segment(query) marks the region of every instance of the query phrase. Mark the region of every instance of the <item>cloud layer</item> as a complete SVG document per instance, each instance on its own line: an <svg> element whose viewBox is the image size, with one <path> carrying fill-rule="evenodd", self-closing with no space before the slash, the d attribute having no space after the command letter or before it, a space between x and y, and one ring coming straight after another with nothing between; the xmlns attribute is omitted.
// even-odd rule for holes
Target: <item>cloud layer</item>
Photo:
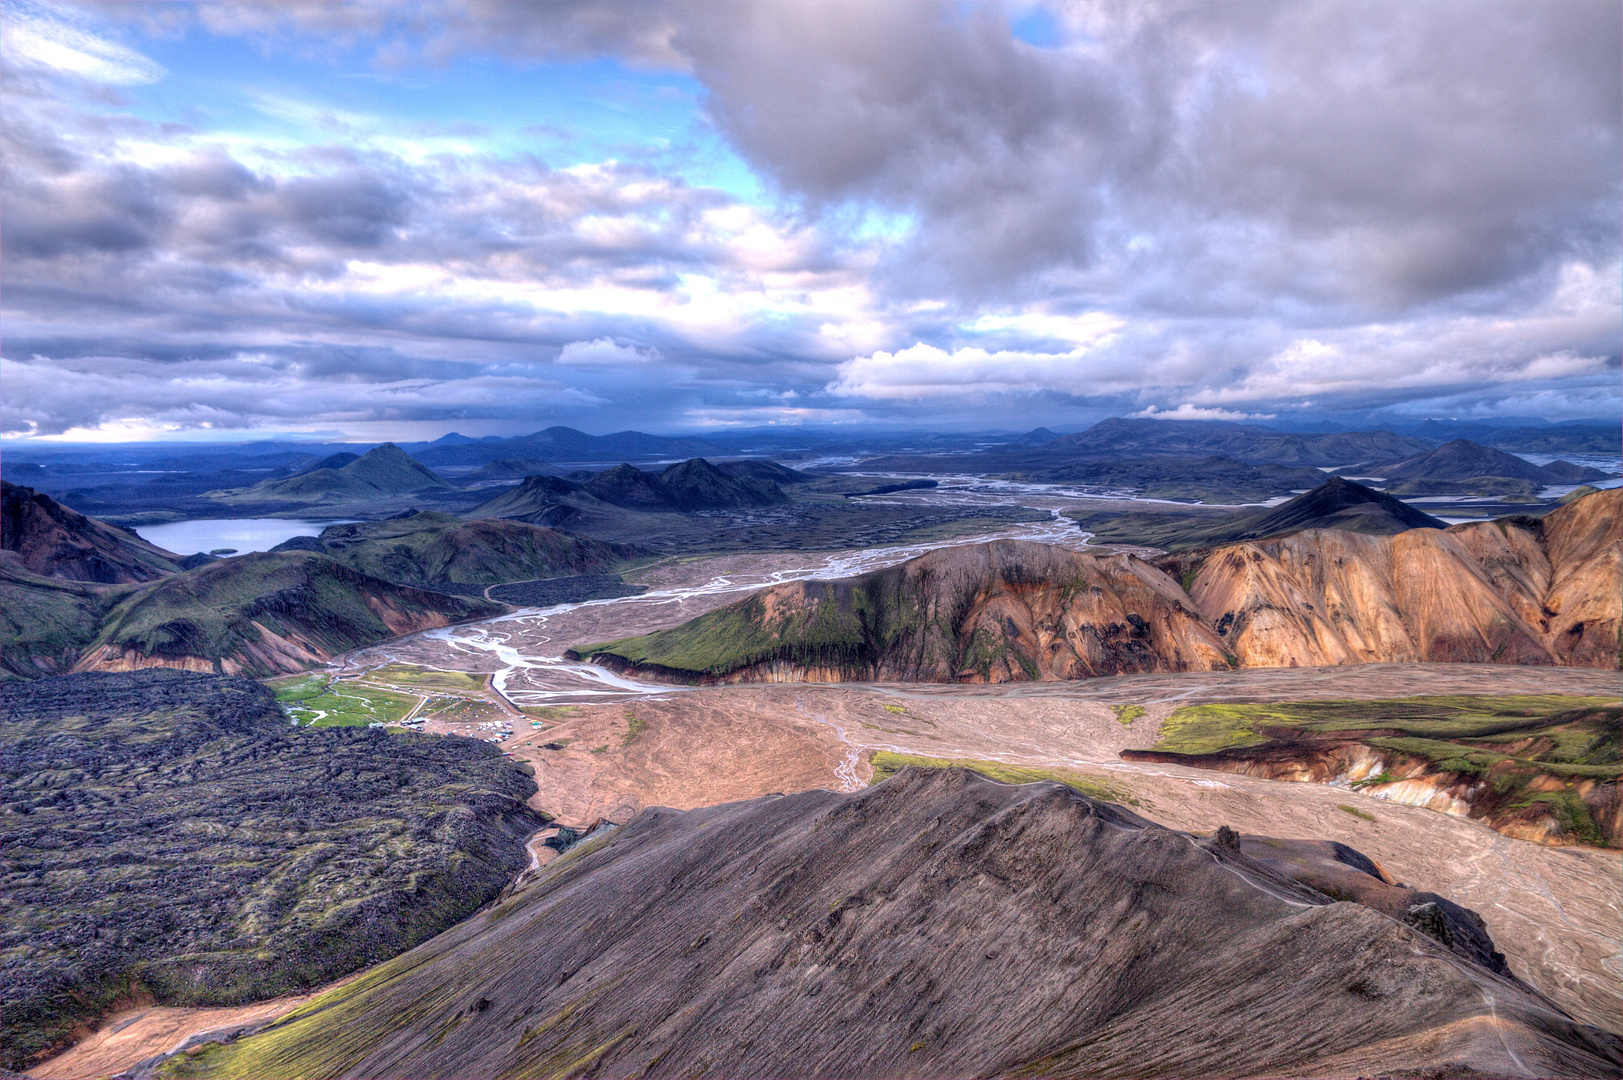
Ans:
<svg viewBox="0 0 1623 1080"><path fill-rule="evenodd" d="M1145 415L1295 415L1306 409L1593 416L1616 410L1620 344L1619 13L1615 3L1303 3L1058 5L1042 45L1017 37L1009 8L905 3L415 4L9 5L4 18L5 432L43 435L113 423L157 428L399 425L515 432L558 421L603 428L818 421L1004 426L1130 411ZM646 119L625 152L558 166L455 114L480 63L536 83L536 114L513 125L547 126L551 73L608 63L601 78L651 95L687 79L695 98L686 132ZM297 64L354 79L426 80L449 94L448 118L361 108L340 77L290 96ZM751 183L695 182L685 171L699 139L717 139ZM218 108L167 106L162 92L177 81L218 89ZM218 75L227 52L252 62L234 81Z"/></svg>

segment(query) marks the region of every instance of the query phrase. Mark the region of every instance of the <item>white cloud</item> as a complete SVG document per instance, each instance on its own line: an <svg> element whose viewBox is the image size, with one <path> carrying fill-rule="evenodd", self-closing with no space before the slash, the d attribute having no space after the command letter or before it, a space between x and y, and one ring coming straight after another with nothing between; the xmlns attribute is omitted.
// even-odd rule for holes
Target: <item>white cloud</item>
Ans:
<svg viewBox="0 0 1623 1080"><path fill-rule="evenodd" d="M140 53L51 16L31 5L20 5L8 10L3 20L4 50L8 59L25 61L76 75L97 82L114 85L138 85L157 81L168 74L163 67Z"/></svg>
<svg viewBox="0 0 1623 1080"><path fill-rule="evenodd" d="M575 341L564 345L558 357L557 363L572 366L619 366L652 363L662 358L657 349L651 348L640 350L632 346L620 345L607 336L589 341Z"/></svg>
<svg viewBox="0 0 1623 1080"><path fill-rule="evenodd" d="M833 395L905 400L993 393L1034 393L1051 390L1070 394L1096 394L1125 389L1122 370L1095 360L1094 353L1115 342L1124 321L1099 315L1089 326L1090 342L1065 352L1042 352L1012 349L992 351L977 347L961 347L951 352L922 342L896 352L878 351L840 363L837 376L825 389ZM1081 333L1074 326L1069 333Z"/></svg>
<svg viewBox="0 0 1623 1080"><path fill-rule="evenodd" d="M1201 420L1238 421L1256 419L1272 419L1277 415L1273 413L1249 413L1217 408L1199 407L1186 402L1170 410L1162 410L1152 406L1128 415L1134 418L1146 418L1170 420Z"/></svg>

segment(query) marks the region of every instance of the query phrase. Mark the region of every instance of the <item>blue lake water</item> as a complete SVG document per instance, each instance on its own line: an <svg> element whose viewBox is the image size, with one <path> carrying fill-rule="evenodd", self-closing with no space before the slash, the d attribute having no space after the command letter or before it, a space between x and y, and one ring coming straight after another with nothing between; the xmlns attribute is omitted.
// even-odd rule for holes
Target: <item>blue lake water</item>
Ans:
<svg viewBox="0 0 1623 1080"><path fill-rule="evenodd" d="M137 532L142 538L158 547L183 555L225 548L235 549L236 553L265 551L294 536L319 534L328 525L344 523L351 519L318 521L263 518L206 519L137 526Z"/></svg>

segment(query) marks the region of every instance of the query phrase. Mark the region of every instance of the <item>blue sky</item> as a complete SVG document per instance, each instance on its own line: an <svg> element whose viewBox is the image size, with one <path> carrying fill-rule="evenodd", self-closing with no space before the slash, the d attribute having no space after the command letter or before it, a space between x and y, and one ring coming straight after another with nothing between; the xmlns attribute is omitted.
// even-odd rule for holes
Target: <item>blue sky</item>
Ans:
<svg viewBox="0 0 1623 1080"><path fill-rule="evenodd" d="M1295 419L1357 415L1568 418L1616 415L1623 316L1619 234L1618 13L1615 3L1344 4L529 4L7 4L0 12L5 89L3 432L7 438L120 439L335 430L359 439L522 433L560 422L592 431L782 425L966 428L1078 427L1106 415Z"/></svg>

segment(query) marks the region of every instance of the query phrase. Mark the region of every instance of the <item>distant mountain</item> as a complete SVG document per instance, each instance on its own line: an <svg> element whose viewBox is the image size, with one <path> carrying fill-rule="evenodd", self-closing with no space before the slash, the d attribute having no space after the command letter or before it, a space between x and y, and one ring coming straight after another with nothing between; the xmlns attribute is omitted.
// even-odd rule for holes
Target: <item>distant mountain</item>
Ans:
<svg viewBox="0 0 1623 1080"><path fill-rule="evenodd" d="M791 485L808 482L817 479L813 474L802 472L768 460L748 459L723 462L715 465L719 471L731 477Z"/></svg>
<svg viewBox="0 0 1623 1080"><path fill-rule="evenodd" d="M500 480L515 480L534 475L560 475L562 470L541 459L523 459L505 458L492 460L460 479L467 483Z"/></svg>
<svg viewBox="0 0 1623 1080"><path fill-rule="evenodd" d="M501 604L396 585L345 566L324 555L306 552L256 553L219 561L167 578L131 594L106 617L75 669L116 671L160 667L261 677L304 670L341 652L408 633L505 612Z"/></svg>
<svg viewBox="0 0 1623 1080"><path fill-rule="evenodd" d="M1616 456L1623 452L1623 438L1620 434L1620 426L1616 421L1609 423L1564 423L1544 427L1508 429L1486 435L1480 440L1498 448L1533 453L1571 453Z"/></svg>
<svg viewBox="0 0 1623 1080"><path fill-rule="evenodd" d="M338 467L322 467L291 477L263 481L248 488L214 495L218 501L233 505L286 502L293 503L328 503L357 501L428 491L453 489L451 485L392 443L386 443Z"/></svg>
<svg viewBox="0 0 1623 1080"><path fill-rule="evenodd" d="M1180 523L1163 525L1160 532L1146 536L1141 542L1170 551L1264 538L1310 529L1338 529L1374 535L1391 535L1415 528L1444 529L1447 524L1389 495L1337 476L1277 507L1240 514L1211 523ZM1153 527L1156 519L1149 514L1145 522Z"/></svg>
<svg viewBox="0 0 1623 1080"><path fill-rule="evenodd" d="M1615 1076L1617 1037L1577 1024L1533 991L1442 944L1452 915L1474 931L1481 919L1453 906L1404 902L1396 919L1378 905L1406 899L1364 855L1338 844L1339 872L1310 862L1299 840L1275 849L1258 837L1265 864L1226 826L1208 839L1174 831L1057 783L1003 784L964 770L906 768L880 785L850 793L816 790L689 810L649 809L464 922L268 1028L179 1059L185 1076L555 1076L925 1077L1374 1076L1397 1070L1417 1076ZM1297 874L1336 889L1335 898L1297 880Z"/></svg>
<svg viewBox="0 0 1623 1080"><path fill-rule="evenodd" d="M449 514L427 512L383 521L328 526L318 537L298 537L274 550L318 551L353 569L398 584L422 585L453 584L492 584L609 571L625 557L618 546L531 524L493 518L468 522Z"/></svg>
<svg viewBox="0 0 1623 1080"><path fill-rule="evenodd" d="M1011 441L1008 445L1015 446L1035 446L1050 443L1061 437L1058 434L1044 427L1039 427Z"/></svg>
<svg viewBox="0 0 1623 1080"><path fill-rule="evenodd" d="M502 458L536 458L557 462L584 463L725 454L725 448L717 443L695 438L657 436L634 431L625 431L603 436L593 436L571 428L555 426L524 436L465 444L432 444L412 451L416 459L430 466L457 466L476 465Z"/></svg>
<svg viewBox="0 0 1623 1080"><path fill-rule="evenodd" d="M30 488L0 480L0 549L16 552L20 566L43 577L107 583L147 582L178 571L182 557L154 546L134 534L86 516Z"/></svg>
<svg viewBox="0 0 1623 1080"><path fill-rule="evenodd" d="M1579 483L1605 479L1609 474L1563 461L1536 466L1517 456L1463 439L1456 439L1432 450L1381 469L1390 490L1402 495L1502 494L1535 497L1544 486L1562 483Z"/></svg>
<svg viewBox="0 0 1623 1080"><path fill-rule="evenodd" d="M1396 461L1426 452L1432 444L1384 431L1340 432L1315 435L1300 435L1218 421L1181 421L1111 418L1075 435L1063 436L1041 447L1045 454L1132 456L1147 454L1222 454L1250 462L1327 466Z"/></svg>
<svg viewBox="0 0 1623 1080"><path fill-rule="evenodd" d="M642 512L667 513L714 509L735 509L780 504L790 501L774 480L764 478L756 468L737 469L734 476L703 459L693 459L670 466L658 473L645 472L625 463L580 480L551 477L529 477L517 488L504 492L467 513L472 518L501 517L548 523L567 521L572 512L606 505ZM570 507L569 513L549 508Z"/></svg>

